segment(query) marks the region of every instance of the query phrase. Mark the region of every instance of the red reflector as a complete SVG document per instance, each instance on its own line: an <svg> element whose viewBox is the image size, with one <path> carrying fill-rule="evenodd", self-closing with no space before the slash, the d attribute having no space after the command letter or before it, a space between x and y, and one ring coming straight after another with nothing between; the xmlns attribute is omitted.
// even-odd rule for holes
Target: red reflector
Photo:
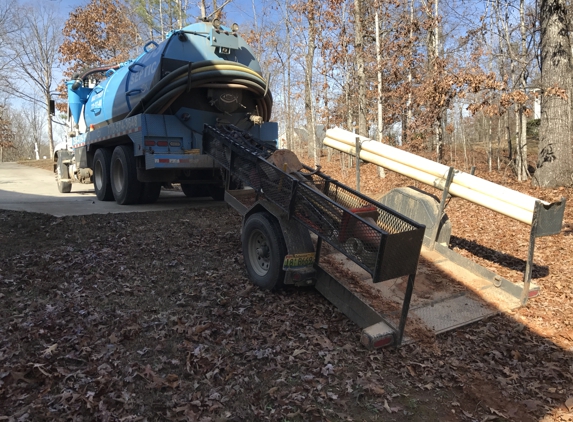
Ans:
<svg viewBox="0 0 573 422"><path fill-rule="evenodd" d="M528 292L528 296L529 298L536 297L539 295L539 290L535 289L536 290L531 290Z"/></svg>
<svg viewBox="0 0 573 422"><path fill-rule="evenodd" d="M157 141L157 146L168 146L168 142L166 141Z"/></svg>
<svg viewBox="0 0 573 422"><path fill-rule="evenodd" d="M380 348L389 345L393 342L393 336L389 335L391 336L384 337L380 339L379 339L373 343L373 348Z"/></svg>
<svg viewBox="0 0 573 422"><path fill-rule="evenodd" d="M151 140L145 140L144 143L145 146L155 146L155 141Z"/></svg>

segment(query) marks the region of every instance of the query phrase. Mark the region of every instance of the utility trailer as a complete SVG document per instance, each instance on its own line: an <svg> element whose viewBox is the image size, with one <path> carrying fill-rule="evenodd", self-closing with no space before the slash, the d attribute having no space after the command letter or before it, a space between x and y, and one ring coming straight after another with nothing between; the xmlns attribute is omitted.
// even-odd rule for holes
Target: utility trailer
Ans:
<svg viewBox="0 0 573 422"><path fill-rule="evenodd" d="M276 149L231 126L214 127L206 124L203 137L204 149L229 175L241 181L247 189L225 191L225 201L243 216L242 241L245 262L250 279L264 289L276 289L284 285L313 286L362 329L361 342L370 349L393 345L398 346L415 340L421 331L434 335L481 319L499 312L476 298L472 292L448 291L448 296L432 292L438 299L416 297L413 292L424 236L425 226L342 184L316 169L305 166L294 171L287 162L275 159ZM426 266L447 266L449 271L459 271L437 255L434 261L425 257ZM518 302L495 292L494 299L498 303L510 301L512 307L518 306ZM407 329L406 323L413 297L416 302ZM471 281L475 285L475 276L470 275ZM396 296L397 285L402 293Z"/></svg>

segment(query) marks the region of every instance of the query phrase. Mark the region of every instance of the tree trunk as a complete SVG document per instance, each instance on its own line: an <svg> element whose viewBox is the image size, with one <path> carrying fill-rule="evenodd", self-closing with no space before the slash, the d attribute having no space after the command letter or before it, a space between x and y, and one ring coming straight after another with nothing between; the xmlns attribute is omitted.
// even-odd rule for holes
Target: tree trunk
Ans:
<svg viewBox="0 0 573 422"><path fill-rule="evenodd" d="M50 101L51 97L49 92L47 92L46 95L46 113L48 116L48 121L47 119L48 127L48 144L50 148L50 157L54 157L54 133L52 129L52 116L50 113Z"/></svg>
<svg viewBox="0 0 573 422"><path fill-rule="evenodd" d="M381 143L383 142L383 135L384 127L383 114L382 81L382 59L380 41L380 29L379 14L377 9L375 16L376 34L376 53L377 59L378 101L377 128L377 141ZM383 167L379 166L378 169L378 173L379 177L384 178L385 176L385 171Z"/></svg>
<svg viewBox="0 0 573 422"><path fill-rule="evenodd" d="M312 76L314 59L314 55L316 47L316 24L314 10L309 10L307 13L308 27L308 41L307 50L305 58L305 92L304 96L305 100L305 114L307 126L307 130L309 137L309 156L313 156L315 166L319 164L319 155L317 150L314 119L314 110L312 96ZM313 8L314 4L309 7Z"/></svg>
<svg viewBox="0 0 573 422"><path fill-rule="evenodd" d="M517 162L517 175L518 181L526 181L529 177L529 173L527 167L527 145L526 122L525 107L521 103L519 106L519 137L515 139L518 147ZM522 62L525 62L527 54L526 34L525 23L525 7L524 0L520 0L520 32L521 36L520 57ZM519 85L521 90L525 91L527 86L526 71L522 66L521 72L519 78Z"/></svg>
<svg viewBox="0 0 573 422"><path fill-rule="evenodd" d="M511 162L513 159L513 148L511 139L510 124L509 111L507 111L505 116L506 124L505 128L507 145L508 149L508 160Z"/></svg>
<svg viewBox="0 0 573 422"><path fill-rule="evenodd" d="M366 113L366 78L364 60L363 37L361 4L363 0L354 0L355 36L356 61L357 77L359 86L358 87L358 134L362 136L368 136Z"/></svg>
<svg viewBox="0 0 573 422"><path fill-rule="evenodd" d="M572 184L573 170L573 154L571 138L571 90L572 78L571 47L568 32L570 22L567 9L567 3L563 0L540 0L542 88L543 89L542 108L539 135L539 150L534 184L544 187L558 187Z"/></svg>
<svg viewBox="0 0 573 422"><path fill-rule="evenodd" d="M492 120L491 116L490 116L487 122L488 130L488 154L487 152L488 160L488 170L491 174L492 170L493 152L492 131ZM485 115L484 118L485 120Z"/></svg>
<svg viewBox="0 0 573 422"><path fill-rule="evenodd" d="M414 0L409 0L409 49L408 53L410 61L408 68L408 95L406 105L406 111L405 116L402 117L402 145L406 144L408 140L409 124L412 120L413 115L412 108L412 87L413 73L412 75L413 51L414 46L413 39L414 17Z"/></svg>

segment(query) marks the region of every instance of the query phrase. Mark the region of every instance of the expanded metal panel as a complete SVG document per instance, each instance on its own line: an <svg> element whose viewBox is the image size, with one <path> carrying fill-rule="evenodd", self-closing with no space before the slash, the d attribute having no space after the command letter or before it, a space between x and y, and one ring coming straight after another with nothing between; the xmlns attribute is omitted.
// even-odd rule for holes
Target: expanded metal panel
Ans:
<svg viewBox="0 0 573 422"><path fill-rule="evenodd" d="M288 174L266 161L275 149L258 143L238 130L226 127L218 128L206 126L204 137L204 152L210 155L234 176L275 204L341 252L372 275L374 283L405 275L415 274L425 227L410 220L319 172L313 171L305 177L303 172L295 176Z"/></svg>
<svg viewBox="0 0 573 422"><path fill-rule="evenodd" d="M451 330L458 327L463 326L482 319L491 315L495 315L498 311L489 307L483 303L467 296L463 295L420 307L411 309L411 312L419 318L426 325L437 334Z"/></svg>

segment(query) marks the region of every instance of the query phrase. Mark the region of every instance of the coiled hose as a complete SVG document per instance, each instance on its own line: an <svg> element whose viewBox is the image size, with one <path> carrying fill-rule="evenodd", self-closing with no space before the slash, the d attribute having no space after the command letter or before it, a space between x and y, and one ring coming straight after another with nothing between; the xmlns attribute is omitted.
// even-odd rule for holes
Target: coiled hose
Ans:
<svg viewBox="0 0 573 422"><path fill-rule="evenodd" d="M226 86L239 87L255 93L258 112L265 122L270 120L272 108L272 97L265 81L257 72L242 64L226 61L201 61L183 66L170 73L156 84L128 114L127 117L144 112L154 114L162 114L180 95L193 89L203 87Z"/></svg>

